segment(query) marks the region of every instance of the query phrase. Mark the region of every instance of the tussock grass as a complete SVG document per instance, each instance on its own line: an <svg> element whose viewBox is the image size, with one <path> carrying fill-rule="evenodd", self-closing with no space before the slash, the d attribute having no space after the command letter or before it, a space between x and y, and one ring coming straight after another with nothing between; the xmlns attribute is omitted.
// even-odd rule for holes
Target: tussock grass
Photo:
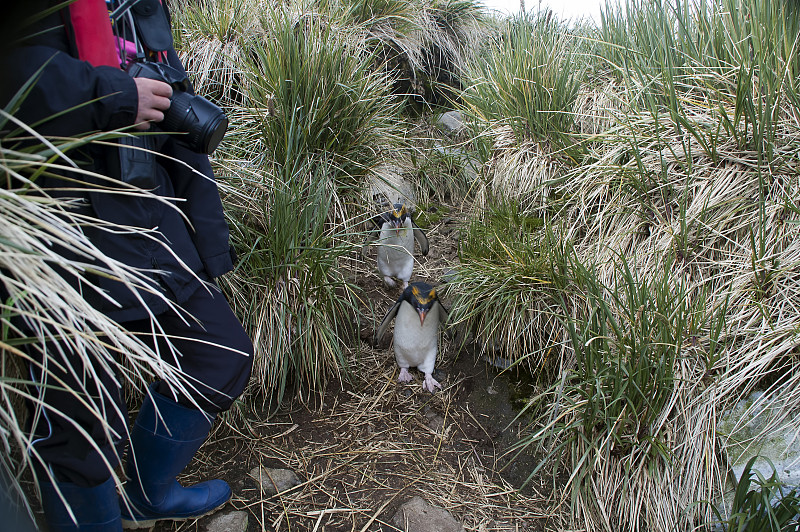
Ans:
<svg viewBox="0 0 800 532"><path fill-rule="evenodd" d="M566 26L550 15L541 14L533 16L511 19L472 61L466 66L466 74L470 82L462 95L465 113L474 119L479 127L490 128L501 126L511 128L515 141L521 143L528 140L544 142L553 147L553 153L563 148L567 157L574 157L575 141L571 138L574 128L573 107L580 88L581 78L581 65L573 60L575 38L566 31Z"/></svg>
<svg viewBox="0 0 800 532"><path fill-rule="evenodd" d="M551 346L559 341L557 335L561 334L552 307L557 304L547 254L541 251L541 242L533 236L541 229L542 220L520 211L518 203L511 201L501 203L483 213L483 217L470 223L461 245L458 275L448 283L448 290L457 295L450 310L453 323L458 323L477 340L482 353L490 359L505 359L510 362L520 362L538 375L553 373L559 357L554 355Z"/></svg>
<svg viewBox="0 0 800 532"><path fill-rule="evenodd" d="M755 457L746 464L741 478L736 487L731 505L730 518L722 519L721 515L717 513L722 529L728 531L746 529L769 530L773 531L788 530L797 526L796 520L800 507L800 501L796 489L787 489L780 480L775 469L770 463L772 474L769 478L765 478L757 469L753 468Z"/></svg>
<svg viewBox="0 0 800 532"><path fill-rule="evenodd" d="M197 93L225 105L241 102L247 91L247 66L245 62L251 51L253 42L267 38L258 18L262 11L275 9L273 4L256 1L244 2L237 0L211 0L198 3L181 0L171 0L171 6L176 50L180 51L181 59L187 71L192 73L192 82Z"/></svg>
<svg viewBox="0 0 800 532"><path fill-rule="evenodd" d="M241 256L239 264L234 272L223 280L235 310L248 328L256 348L256 357L250 394L274 409L288 391L321 391L332 377L343 378L348 366L342 349L353 342L356 289L345 277L339 260L354 249L342 227L329 222L336 195L332 188L333 181L323 164L309 174L284 175L274 179L228 182L240 192L228 196L229 215L235 220L232 237Z"/></svg>
<svg viewBox="0 0 800 532"><path fill-rule="evenodd" d="M383 73L374 69L372 54L352 42L348 35L340 36L334 28L311 15L296 20L276 11L265 24L274 32L267 41L255 48L250 66L251 80L248 96L255 128L270 163L289 168L297 168L316 159L325 159L340 194L348 194L348 189L362 186L371 168L378 164L389 149L399 147L402 140L402 123L399 113L399 102L388 94L390 79ZM263 109L275 109L264 114Z"/></svg>
<svg viewBox="0 0 800 532"><path fill-rule="evenodd" d="M570 478L569 511L574 525L593 530L691 530L713 521L713 513L698 501L721 501L728 471L725 436L716 431L723 412L758 388L778 404L765 433L787 420L795 409L798 294L796 204L798 165L792 156L798 145L796 94L797 20L790 4L753 1L700 7L688 2L631 2L609 6L587 52L604 59L604 66L591 70L592 84L575 93L564 84L552 100L570 95L565 113L574 120L531 140L523 139L510 123L488 128L487 138L493 148L484 200L487 207L511 200L544 224L528 238L537 244L491 283L470 264L462 264L460 274L474 281L458 288L463 299L456 308L492 300L498 292L532 291L524 303L508 295L504 312L495 305L462 315L466 323L505 323L532 306L541 324L560 322L547 347L527 352L514 351L522 331L509 325L510 335L492 336L492 328L477 328L480 341L506 341L502 348L523 360L549 348L560 353L562 371L548 392L532 399L530 410L539 419L521 446L533 444L563 465ZM542 274L558 296L558 306L535 307L529 303L550 296L538 280L508 289L527 264L551 264ZM479 253L488 262L498 246L514 250L520 236L499 231L481 238L498 242ZM497 66L494 71L505 80L523 78L522 71ZM503 113L513 121L524 114L526 106L519 103ZM474 82L482 86L492 75L481 75Z"/></svg>

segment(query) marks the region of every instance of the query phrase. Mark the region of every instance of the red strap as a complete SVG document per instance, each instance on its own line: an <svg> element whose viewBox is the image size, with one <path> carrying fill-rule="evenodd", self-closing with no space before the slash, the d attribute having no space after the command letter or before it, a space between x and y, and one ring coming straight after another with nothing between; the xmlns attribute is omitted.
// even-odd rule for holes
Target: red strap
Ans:
<svg viewBox="0 0 800 532"><path fill-rule="evenodd" d="M120 60L116 50L109 14L104 0L75 0L68 7L76 41L79 58L88 62L95 66L105 65L120 68Z"/></svg>

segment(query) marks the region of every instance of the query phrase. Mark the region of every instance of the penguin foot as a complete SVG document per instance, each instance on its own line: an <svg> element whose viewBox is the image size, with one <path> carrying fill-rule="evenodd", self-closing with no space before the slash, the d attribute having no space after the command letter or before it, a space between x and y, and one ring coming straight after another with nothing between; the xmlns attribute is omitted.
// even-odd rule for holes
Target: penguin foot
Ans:
<svg viewBox="0 0 800 532"><path fill-rule="evenodd" d="M439 382L434 379L431 374L426 374L422 386L423 389L432 393L435 393L435 388L441 389L442 387Z"/></svg>
<svg viewBox="0 0 800 532"><path fill-rule="evenodd" d="M396 282L389 276L384 276L384 281L387 286L392 288L396 286Z"/></svg>
<svg viewBox="0 0 800 532"><path fill-rule="evenodd" d="M398 382L404 383L412 381L413 379L412 375L408 372L407 368L400 368L400 373L398 377Z"/></svg>

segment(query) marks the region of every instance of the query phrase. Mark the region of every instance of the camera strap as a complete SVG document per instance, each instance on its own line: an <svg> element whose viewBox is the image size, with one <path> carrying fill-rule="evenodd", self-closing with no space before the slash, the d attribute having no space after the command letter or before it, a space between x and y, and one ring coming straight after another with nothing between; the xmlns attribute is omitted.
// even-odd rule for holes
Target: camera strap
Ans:
<svg viewBox="0 0 800 532"><path fill-rule="evenodd" d="M120 60L116 50L114 37L105 0L76 0L69 5L70 25L66 25L78 57L82 60L87 61L94 66L109 66L120 68Z"/></svg>
<svg viewBox="0 0 800 532"><path fill-rule="evenodd" d="M135 23L138 35L145 47L153 52L164 52L173 46L173 40L169 20L160 0L138 0L133 5L131 10Z"/></svg>

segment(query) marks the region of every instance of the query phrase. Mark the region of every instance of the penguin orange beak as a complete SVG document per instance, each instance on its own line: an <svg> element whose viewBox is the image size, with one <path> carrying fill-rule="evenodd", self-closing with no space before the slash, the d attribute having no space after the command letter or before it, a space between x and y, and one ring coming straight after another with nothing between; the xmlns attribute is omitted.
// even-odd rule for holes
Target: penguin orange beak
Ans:
<svg viewBox="0 0 800 532"><path fill-rule="evenodd" d="M420 325L423 326L427 312L427 310L418 310L418 312L420 319Z"/></svg>

